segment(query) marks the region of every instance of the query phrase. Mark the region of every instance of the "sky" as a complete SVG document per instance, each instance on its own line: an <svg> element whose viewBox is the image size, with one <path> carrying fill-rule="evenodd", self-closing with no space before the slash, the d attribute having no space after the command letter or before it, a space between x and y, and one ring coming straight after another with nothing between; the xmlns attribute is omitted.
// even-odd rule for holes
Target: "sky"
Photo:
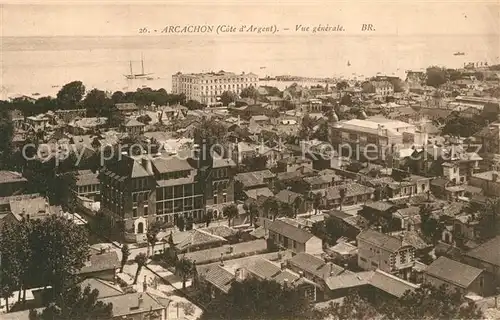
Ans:
<svg viewBox="0 0 500 320"><path fill-rule="evenodd" d="M231 25L252 24L261 26L274 25L281 29L288 28L292 34L298 24L314 26L320 24L334 26L341 23L346 30L346 34L361 34L361 25L371 23L376 29L371 35L434 35L438 34L451 35L500 35L500 1L448 1L442 0L438 2L422 1L391 2L369 1L297 1L270 1L252 0L251 4L233 1L199 1L170 1L141 4L134 2L109 2L97 5L91 2L66 4L62 2L49 4L5 4L0 7L0 28L2 36L122 36L137 35L139 28L161 29L168 25L206 24L215 25L222 24Z"/></svg>

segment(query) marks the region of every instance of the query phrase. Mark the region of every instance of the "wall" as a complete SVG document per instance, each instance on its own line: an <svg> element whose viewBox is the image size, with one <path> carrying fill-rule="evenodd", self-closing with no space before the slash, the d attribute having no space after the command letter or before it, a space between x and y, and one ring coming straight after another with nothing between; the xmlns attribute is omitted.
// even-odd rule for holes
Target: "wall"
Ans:
<svg viewBox="0 0 500 320"><path fill-rule="evenodd" d="M323 252L322 245L322 240L319 238L314 236L305 243L305 252L313 255L316 254L320 254Z"/></svg>
<svg viewBox="0 0 500 320"><path fill-rule="evenodd" d="M386 272L391 272L390 261L391 256L391 252L378 248L369 243L359 239L358 244L358 266L365 270L374 270L378 268ZM375 265L371 263L377 264Z"/></svg>
<svg viewBox="0 0 500 320"><path fill-rule="evenodd" d="M486 196L500 196L500 182L495 182L482 179L474 177L470 177L469 183L470 185L482 188Z"/></svg>

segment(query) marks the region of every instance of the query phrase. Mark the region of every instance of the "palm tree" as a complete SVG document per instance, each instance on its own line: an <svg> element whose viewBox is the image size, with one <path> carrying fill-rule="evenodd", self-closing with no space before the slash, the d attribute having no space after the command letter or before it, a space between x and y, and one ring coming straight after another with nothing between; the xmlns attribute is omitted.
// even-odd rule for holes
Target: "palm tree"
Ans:
<svg viewBox="0 0 500 320"><path fill-rule="evenodd" d="M154 247L157 241L158 241L157 236L160 230L160 224L156 222L155 221L148 229L146 235L148 243L148 256L149 254L149 246L151 246L151 255L154 255Z"/></svg>
<svg viewBox="0 0 500 320"><path fill-rule="evenodd" d="M134 259L134 260L137 264L137 269L133 284L137 284L138 277L141 271L142 267L144 267L147 263L148 258L146 254L144 253L139 253Z"/></svg>
<svg viewBox="0 0 500 320"><path fill-rule="evenodd" d="M297 197L294 201L293 203L294 217L296 217L301 207L303 202L301 197Z"/></svg>
<svg viewBox="0 0 500 320"><path fill-rule="evenodd" d="M237 206L234 204L232 204L223 208L223 214L228 220L228 226L231 226L231 220L238 216L239 211L238 210Z"/></svg>
<svg viewBox="0 0 500 320"><path fill-rule="evenodd" d="M279 213L283 216L289 217L293 218L294 214L294 210L293 206L286 202L280 202L279 205L279 210L276 212ZM275 220L277 215L275 216L274 216L273 220Z"/></svg>
<svg viewBox="0 0 500 320"><path fill-rule="evenodd" d="M339 191L340 197L340 210L342 210L342 206L346 195L346 189L345 187L341 187Z"/></svg>
<svg viewBox="0 0 500 320"><path fill-rule="evenodd" d="M321 193L317 193L315 194L311 193L310 197L312 198L314 213L317 214L317 213L322 201L322 197Z"/></svg>
<svg viewBox="0 0 500 320"><path fill-rule="evenodd" d="M176 265L176 273L180 275L182 279L182 286L184 290L186 287L186 280L194 274L194 269L195 267L193 262L189 259L183 257L179 260L178 261Z"/></svg>
<svg viewBox="0 0 500 320"><path fill-rule="evenodd" d="M129 255L130 257L130 252L129 248L127 244L124 244L121 249L122 257L121 264L120 273L123 273L123 270L124 266L127 262Z"/></svg>
<svg viewBox="0 0 500 320"><path fill-rule="evenodd" d="M266 212L267 215L271 214L273 216L273 220L275 219L279 211L279 205L276 199L277 198L271 197L264 202L264 208Z"/></svg>
<svg viewBox="0 0 500 320"><path fill-rule="evenodd" d="M258 205L252 202L253 203L250 203L249 207L250 221L250 225L253 226L255 218L259 215L259 210Z"/></svg>

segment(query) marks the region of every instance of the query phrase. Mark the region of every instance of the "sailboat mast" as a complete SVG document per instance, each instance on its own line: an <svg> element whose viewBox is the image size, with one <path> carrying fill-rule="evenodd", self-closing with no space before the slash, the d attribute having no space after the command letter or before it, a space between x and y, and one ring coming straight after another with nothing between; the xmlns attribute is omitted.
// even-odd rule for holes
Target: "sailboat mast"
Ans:
<svg viewBox="0 0 500 320"><path fill-rule="evenodd" d="M130 63L130 75L133 75L132 64L131 60Z"/></svg>

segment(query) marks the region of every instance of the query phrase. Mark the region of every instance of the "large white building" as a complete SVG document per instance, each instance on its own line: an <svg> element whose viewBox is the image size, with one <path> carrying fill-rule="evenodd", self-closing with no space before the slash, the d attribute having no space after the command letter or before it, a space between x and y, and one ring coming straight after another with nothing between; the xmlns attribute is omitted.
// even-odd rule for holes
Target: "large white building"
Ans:
<svg viewBox="0 0 500 320"><path fill-rule="evenodd" d="M218 71L217 73L213 72L207 73L185 74L179 73L172 75L172 92L176 94L185 94L187 100L195 100L203 104L209 105L213 105L218 102L217 98L225 91L231 91L239 95L244 88L252 86L256 88L258 81L258 75L251 73L236 74L231 72Z"/></svg>

